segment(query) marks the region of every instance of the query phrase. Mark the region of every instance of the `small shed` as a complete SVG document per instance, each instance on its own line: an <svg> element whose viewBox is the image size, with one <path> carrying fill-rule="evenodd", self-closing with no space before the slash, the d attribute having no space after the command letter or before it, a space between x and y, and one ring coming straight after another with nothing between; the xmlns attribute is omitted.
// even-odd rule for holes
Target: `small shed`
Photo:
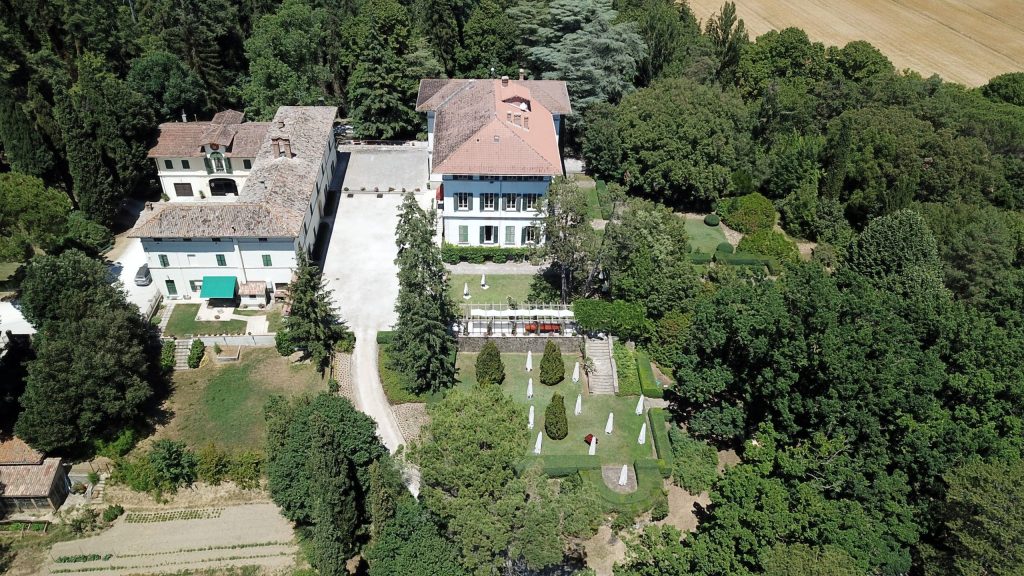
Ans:
<svg viewBox="0 0 1024 576"><path fill-rule="evenodd" d="M18 437L0 439L0 511L7 513L48 513L58 509L63 503L69 493L70 483L60 458L47 458L41 453L33 449Z"/></svg>
<svg viewBox="0 0 1024 576"><path fill-rule="evenodd" d="M239 288L240 304L243 307L264 307L267 303L267 299L268 291L266 282L260 281L249 281L241 284Z"/></svg>

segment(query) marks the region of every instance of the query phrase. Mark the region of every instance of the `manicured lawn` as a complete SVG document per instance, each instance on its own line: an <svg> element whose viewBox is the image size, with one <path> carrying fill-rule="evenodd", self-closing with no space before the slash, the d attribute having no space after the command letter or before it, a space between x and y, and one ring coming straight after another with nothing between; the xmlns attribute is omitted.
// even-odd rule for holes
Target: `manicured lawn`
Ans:
<svg viewBox="0 0 1024 576"><path fill-rule="evenodd" d="M511 296L519 305L526 302L533 276L528 274L516 275L508 274L486 275L488 286L487 290L482 289L480 285L480 275L451 275L451 295L456 304L507 304L507 297ZM463 299L463 290L467 282L471 299Z"/></svg>
<svg viewBox="0 0 1024 576"><path fill-rule="evenodd" d="M246 316L264 316L268 314L267 310L263 309L251 309L253 308L247 309L237 308L233 310L233 315Z"/></svg>
<svg viewBox="0 0 1024 576"><path fill-rule="evenodd" d="M282 311L278 308L267 313L268 327L269 332L274 333L278 332L283 325Z"/></svg>
<svg viewBox="0 0 1024 576"><path fill-rule="evenodd" d="M600 438L596 455L602 463L615 464L632 463L636 458L654 457L653 441L649 429L645 446L636 444L639 433L646 416L637 416L634 412L638 398L597 395L584 395L581 416L573 415L576 398L583 384L572 384L571 377L573 365L577 358L576 354L563 354L567 375L563 382L552 387L539 383L539 364L541 355L534 355L534 370L530 373L525 371L526 354L502 354L506 377L502 387L519 404L535 406L535 426L523 454L532 455L537 433L544 431L544 413L554 392L560 392L565 399L569 428L568 436L564 440L554 441L544 435L541 455L588 455L588 445L583 441L586 434L590 433ZM458 364L460 385L470 386L475 384L475 354L459 354ZM607 436L604 431L609 412L614 413L613 433ZM534 397L531 401L525 397L530 376L534 378ZM528 425L524 416L523 427Z"/></svg>
<svg viewBox="0 0 1024 576"><path fill-rule="evenodd" d="M686 229L689 239L691 249L706 253L714 253L719 244L727 240L722 230L719 226L712 227L704 224L702 217L696 217L686 216Z"/></svg>
<svg viewBox="0 0 1024 576"><path fill-rule="evenodd" d="M0 282L7 281L23 264L19 262L6 262L4 263L0 263Z"/></svg>
<svg viewBox="0 0 1024 576"><path fill-rule="evenodd" d="M244 334L247 324L239 320L215 321L196 321L195 318L200 308L200 304L176 304L173 310L164 333L168 336L177 337L192 335Z"/></svg>
<svg viewBox="0 0 1024 576"><path fill-rule="evenodd" d="M263 449L266 431L263 408L268 398L275 394L293 396L326 390L326 383L311 364L291 364L286 357L281 357L274 348L243 348L239 362L220 364L210 359L199 369L176 372L174 378L174 389L170 402L174 417L165 430L170 437L182 440L196 448L211 442L220 447L231 450L252 449ZM212 351L208 349L207 354L212 356Z"/></svg>

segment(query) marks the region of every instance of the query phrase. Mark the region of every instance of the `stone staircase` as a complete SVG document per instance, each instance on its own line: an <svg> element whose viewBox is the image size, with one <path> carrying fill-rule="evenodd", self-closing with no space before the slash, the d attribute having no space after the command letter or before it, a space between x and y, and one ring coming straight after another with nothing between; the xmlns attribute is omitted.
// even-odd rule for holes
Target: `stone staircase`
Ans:
<svg viewBox="0 0 1024 576"><path fill-rule="evenodd" d="M191 344L191 339L179 339L175 341L175 363L174 370L189 370L188 360Z"/></svg>
<svg viewBox="0 0 1024 576"><path fill-rule="evenodd" d="M585 348L587 357L593 362L593 369L588 378L590 394L599 394L614 395L617 386L615 369L612 354L611 336L602 339L586 338Z"/></svg>

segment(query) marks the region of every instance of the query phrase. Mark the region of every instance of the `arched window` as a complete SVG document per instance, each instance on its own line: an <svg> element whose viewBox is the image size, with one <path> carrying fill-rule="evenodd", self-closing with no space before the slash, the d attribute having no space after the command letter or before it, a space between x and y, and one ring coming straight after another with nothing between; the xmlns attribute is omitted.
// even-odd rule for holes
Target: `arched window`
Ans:
<svg viewBox="0 0 1024 576"><path fill-rule="evenodd" d="M213 152L210 156L213 163L215 172L225 172L225 166L223 154L217 152Z"/></svg>

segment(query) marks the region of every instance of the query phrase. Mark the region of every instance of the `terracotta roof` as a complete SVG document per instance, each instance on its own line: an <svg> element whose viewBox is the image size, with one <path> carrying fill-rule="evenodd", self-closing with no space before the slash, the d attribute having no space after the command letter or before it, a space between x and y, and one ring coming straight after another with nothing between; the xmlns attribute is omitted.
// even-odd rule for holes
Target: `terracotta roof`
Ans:
<svg viewBox="0 0 1024 576"><path fill-rule="evenodd" d="M553 114L571 113L564 81L445 80L425 79L421 81L417 111L434 111L433 173L450 174L558 175L562 173L557 134L554 129Z"/></svg>
<svg viewBox="0 0 1024 576"><path fill-rule="evenodd" d="M14 497L47 497L55 477L61 469L61 458L46 458L40 464L24 465L6 465L0 466L0 496L5 498Z"/></svg>
<svg viewBox="0 0 1024 576"><path fill-rule="evenodd" d="M18 437L10 437L0 441L0 465L35 464L42 462L44 455L40 452L32 448L26 443Z"/></svg>
<svg viewBox="0 0 1024 576"><path fill-rule="evenodd" d="M298 237L301 233L302 225L316 187L316 181L320 174L320 165L329 145L337 109L329 106L290 106L279 108L272 122L266 123L254 163L236 202L217 203L209 202L184 202L160 203L151 210L145 210L131 233L130 237ZM279 157L274 150L274 139L288 140L292 157Z"/></svg>
<svg viewBox="0 0 1024 576"><path fill-rule="evenodd" d="M217 113L211 121L197 122L174 122L164 123L159 126L160 134L156 145L149 150L148 157L203 157L202 145L215 144L224 147L224 156L251 158L255 156L269 127L269 123L253 122L243 124L244 114L237 111L230 110Z"/></svg>

